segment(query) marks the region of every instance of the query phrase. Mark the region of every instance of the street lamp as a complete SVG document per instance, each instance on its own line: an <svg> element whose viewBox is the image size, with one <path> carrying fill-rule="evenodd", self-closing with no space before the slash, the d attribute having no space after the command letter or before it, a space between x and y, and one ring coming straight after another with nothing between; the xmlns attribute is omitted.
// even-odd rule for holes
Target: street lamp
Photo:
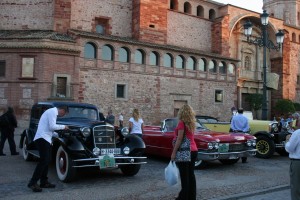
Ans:
<svg viewBox="0 0 300 200"><path fill-rule="evenodd" d="M248 20L244 25L244 33L247 38L247 42L251 44L253 44L263 48L263 93L262 114L262 119L265 120L267 119L267 109L268 111L267 104L267 99L266 94L267 96L266 77L266 68L267 64L266 57L266 49L273 49L279 51L281 47L282 43L283 45L284 34L283 30L279 30L275 35L276 35L276 40L277 46L268 38L267 29L269 17L269 14L268 14L265 9L261 15L260 14L261 21L262 27L261 25L262 36L259 38L252 39L250 38L252 31L252 23Z"/></svg>

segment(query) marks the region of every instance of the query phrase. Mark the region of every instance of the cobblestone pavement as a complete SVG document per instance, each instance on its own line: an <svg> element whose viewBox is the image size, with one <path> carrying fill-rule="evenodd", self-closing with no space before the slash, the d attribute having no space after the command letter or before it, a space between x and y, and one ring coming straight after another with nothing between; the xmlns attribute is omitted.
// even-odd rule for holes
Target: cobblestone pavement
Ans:
<svg viewBox="0 0 300 200"><path fill-rule="evenodd" d="M57 179L55 170L53 165L50 166L49 177L51 182L57 185L55 189L44 189L42 193L34 193L26 187L29 180L37 163L35 162L25 162L21 156L10 156L8 145L6 142L4 152L8 155L0 158L0 199L16 200L47 199L57 200L80 199L120 200L124 199L143 200L169 200L174 199L180 189L180 184L169 188L164 180L164 170L169 160L151 157L148 160L148 164L143 165L139 173L133 177L129 177L123 176L120 170L99 171L98 169L81 169L77 174L77 180L71 183L66 184L61 182ZM249 158L246 164L239 162L233 165L224 165L216 161L212 162L204 169L195 171L197 182L197 199L217 200L226 199L261 200L266 199L278 200L285 199L289 200L289 178L288 174L289 164L289 158L275 155L270 159ZM16 132L15 142L18 144L20 132ZM284 198L279 196L284 194Z"/></svg>

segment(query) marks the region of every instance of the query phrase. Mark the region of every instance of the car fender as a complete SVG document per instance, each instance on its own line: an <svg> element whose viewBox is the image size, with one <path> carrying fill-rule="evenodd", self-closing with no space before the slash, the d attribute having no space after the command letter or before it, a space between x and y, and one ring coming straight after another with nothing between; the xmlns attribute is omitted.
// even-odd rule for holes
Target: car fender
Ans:
<svg viewBox="0 0 300 200"><path fill-rule="evenodd" d="M34 146L33 138L34 139L32 132L28 129L25 129L22 133L20 138L19 147L19 148L23 148L23 144L25 136L28 138L28 148L32 147L33 146Z"/></svg>
<svg viewBox="0 0 300 200"><path fill-rule="evenodd" d="M53 140L53 145L57 147L62 146L68 151L83 151L85 150L84 147L80 141L74 136L71 136L66 138L62 137L53 137L52 142Z"/></svg>
<svg viewBox="0 0 300 200"><path fill-rule="evenodd" d="M258 131L260 132L256 132L254 135L255 137L262 136L266 136L271 139L275 138L274 137L274 135L268 132L264 131Z"/></svg>
<svg viewBox="0 0 300 200"><path fill-rule="evenodd" d="M130 152L132 152L137 149L145 149L146 147L145 143L144 142L139 136L133 135L129 135L125 136L124 140L125 141L119 144L120 145L119 147L123 149L124 147L128 147L130 148Z"/></svg>

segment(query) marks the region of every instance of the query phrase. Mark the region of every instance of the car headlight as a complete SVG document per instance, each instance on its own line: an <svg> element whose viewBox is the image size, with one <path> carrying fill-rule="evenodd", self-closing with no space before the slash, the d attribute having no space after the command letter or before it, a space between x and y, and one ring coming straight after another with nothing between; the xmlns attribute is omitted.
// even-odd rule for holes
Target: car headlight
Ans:
<svg viewBox="0 0 300 200"><path fill-rule="evenodd" d="M209 150L214 149L219 149L219 143L217 142L210 142L206 145L208 145L208 149L211 149Z"/></svg>
<svg viewBox="0 0 300 200"><path fill-rule="evenodd" d="M90 136L91 132L91 129L87 127L83 127L85 128L81 128L81 132L84 137L86 137Z"/></svg>
<svg viewBox="0 0 300 200"><path fill-rule="evenodd" d="M246 142L247 146L251 147L251 146L255 147L256 145L256 140L249 140Z"/></svg>
<svg viewBox="0 0 300 200"><path fill-rule="evenodd" d="M217 141L215 144L214 142L214 147L215 149L219 149L219 143Z"/></svg>
<svg viewBox="0 0 300 200"><path fill-rule="evenodd" d="M124 154L128 155L130 152L130 148L129 147L125 147L123 150Z"/></svg>
<svg viewBox="0 0 300 200"><path fill-rule="evenodd" d="M129 134L129 129L126 127L125 127L121 129L121 133L124 137L125 136Z"/></svg>
<svg viewBox="0 0 300 200"><path fill-rule="evenodd" d="M93 154L97 156L100 155L100 149L96 147L93 149Z"/></svg>

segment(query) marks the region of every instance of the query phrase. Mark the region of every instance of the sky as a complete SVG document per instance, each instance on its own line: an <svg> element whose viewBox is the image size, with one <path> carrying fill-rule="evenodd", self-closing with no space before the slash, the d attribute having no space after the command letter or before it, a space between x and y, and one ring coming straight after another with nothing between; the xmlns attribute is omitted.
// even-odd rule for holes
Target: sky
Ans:
<svg viewBox="0 0 300 200"><path fill-rule="evenodd" d="M260 13L262 13L263 0L212 0L218 2L225 4L229 4L244 8L250 10Z"/></svg>

